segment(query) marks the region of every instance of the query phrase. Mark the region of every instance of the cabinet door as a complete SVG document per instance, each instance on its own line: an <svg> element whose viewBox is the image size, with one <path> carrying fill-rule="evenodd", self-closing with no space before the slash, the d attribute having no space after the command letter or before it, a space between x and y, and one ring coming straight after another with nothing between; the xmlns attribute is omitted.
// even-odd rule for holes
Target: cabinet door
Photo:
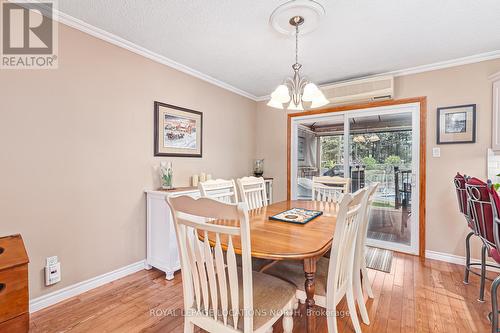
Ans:
<svg viewBox="0 0 500 333"><path fill-rule="evenodd" d="M492 149L496 151L500 151L500 80L498 80L493 83L493 92L492 115Z"/></svg>

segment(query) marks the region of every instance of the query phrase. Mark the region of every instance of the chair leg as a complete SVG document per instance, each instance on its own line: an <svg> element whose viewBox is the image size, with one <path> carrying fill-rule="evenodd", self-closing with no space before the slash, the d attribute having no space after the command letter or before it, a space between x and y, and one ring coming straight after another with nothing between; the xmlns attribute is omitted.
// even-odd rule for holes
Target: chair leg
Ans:
<svg viewBox="0 0 500 333"><path fill-rule="evenodd" d="M467 236L465 241L466 245L466 264L464 278L464 284L469 284L469 280L470 260L470 239L474 234L474 232L470 232Z"/></svg>
<svg viewBox="0 0 500 333"><path fill-rule="evenodd" d="M354 292L358 306L361 316L362 319L365 324L369 326L370 322L366 307L364 300L361 283L361 272L360 270L359 274L355 274L353 284L354 282Z"/></svg>
<svg viewBox="0 0 500 333"><path fill-rule="evenodd" d="M347 290L346 295L349 312L354 329L356 333L362 333L359 321L357 315L355 303L354 298L352 285L350 285Z"/></svg>
<svg viewBox="0 0 500 333"><path fill-rule="evenodd" d="M480 302L484 302L485 281L486 271L486 251L487 249L485 245L482 246L481 257L481 267L480 286L480 292L478 301Z"/></svg>
<svg viewBox="0 0 500 333"><path fill-rule="evenodd" d="M498 333L498 304L497 295L498 287L500 284L500 276L493 281L493 282L491 286L491 294L492 312L490 313L491 319L492 333Z"/></svg>
<svg viewBox="0 0 500 333"><path fill-rule="evenodd" d="M368 273L365 262L363 265L361 269L362 277L362 285L367 294L370 299L374 299L374 295L371 287L371 283L368 276Z"/></svg>
<svg viewBox="0 0 500 333"><path fill-rule="evenodd" d="M338 333L337 322L336 309L335 307L332 309L327 309L327 314L328 314L326 318L327 320L327 327L328 333Z"/></svg>
<svg viewBox="0 0 500 333"><path fill-rule="evenodd" d="M184 323L184 333L194 333L194 324L187 318L185 318Z"/></svg>
<svg viewBox="0 0 500 333"><path fill-rule="evenodd" d="M284 314L283 321L283 332L286 333L292 333L293 329L293 309L295 305L295 300L289 304Z"/></svg>

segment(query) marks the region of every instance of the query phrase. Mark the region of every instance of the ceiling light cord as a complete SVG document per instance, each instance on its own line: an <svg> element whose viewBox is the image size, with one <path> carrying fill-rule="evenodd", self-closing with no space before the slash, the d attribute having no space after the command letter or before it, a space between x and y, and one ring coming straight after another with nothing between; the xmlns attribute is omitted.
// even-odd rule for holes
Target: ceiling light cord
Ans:
<svg viewBox="0 0 500 333"><path fill-rule="evenodd" d="M296 30L296 34L295 38L296 42L296 47L295 58L297 65L298 63L298 39L299 29L298 24L295 26Z"/></svg>

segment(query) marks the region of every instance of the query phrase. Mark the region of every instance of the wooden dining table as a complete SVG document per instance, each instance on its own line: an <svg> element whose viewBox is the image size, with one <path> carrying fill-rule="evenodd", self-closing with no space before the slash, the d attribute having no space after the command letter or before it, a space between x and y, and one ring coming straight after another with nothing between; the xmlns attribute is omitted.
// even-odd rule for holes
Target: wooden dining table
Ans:
<svg viewBox="0 0 500 333"><path fill-rule="evenodd" d="M315 332L315 317L313 309L314 305L316 263L331 247L336 221L337 208L336 204L316 201L282 201L257 209L249 211L250 222L251 256L256 258L276 260L298 260L303 261L305 291L307 296L305 303L306 307L307 332ZM302 208L322 211L323 214L305 224L300 224L271 220L269 217L293 208ZM241 246L239 238L233 238L233 245L236 253L241 254ZM216 220L209 223L228 225L236 225L237 221L228 221ZM221 239L221 246L226 249L225 239ZM214 242L209 235L209 241Z"/></svg>

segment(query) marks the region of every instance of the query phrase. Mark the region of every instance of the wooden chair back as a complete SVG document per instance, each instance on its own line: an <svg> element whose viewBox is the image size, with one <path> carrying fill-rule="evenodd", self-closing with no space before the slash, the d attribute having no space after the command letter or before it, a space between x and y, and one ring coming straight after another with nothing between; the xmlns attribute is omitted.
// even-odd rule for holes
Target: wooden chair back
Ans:
<svg viewBox="0 0 500 333"><path fill-rule="evenodd" d="M370 217L371 212L371 208L379 183L373 183L367 187L366 199L366 203L361 206L361 213L363 217L360 223L356 242L355 259L355 271L359 271L362 266L362 261L365 260L365 249Z"/></svg>
<svg viewBox="0 0 500 333"><path fill-rule="evenodd" d="M216 200L221 202L230 203L238 203L238 197L236 185L233 179L229 180L219 179L214 180L209 180L199 183L198 186L202 197L208 197Z"/></svg>
<svg viewBox="0 0 500 333"><path fill-rule="evenodd" d="M356 239L359 227L364 217L364 212L367 202L367 188L358 190L355 194L346 193L343 197L339 207L330 258L327 282L327 310L335 310L335 307L347 291L348 288L352 288L355 250L356 244Z"/></svg>
<svg viewBox="0 0 500 333"><path fill-rule="evenodd" d="M312 182L312 201L333 202L340 202L344 194L349 193L350 187L350 178L345 178L334 176L335 177L325 176L319 177L313 177Z"/></svg>
<svg viewBox="0 0 500 333"><path fill-rule="evenodd" d="M259 178L251 176L252 177L245 177L237 179L237 182L241 197L243 202L247 204L249 209L255 209L267 206L268 202L266 189L265 182L264 178L260 177Z"/></svg>
<svg viewBox="0 0 500 333"><path fill-rule="evenodd" d="M237 329L239 317L243 316L243 322L244 332L251 332L253 328L253 291L250 234L248 211L244 203L234 204L227 204L208 198L193 199L187 195L177 197L167 197L167 202L172 211L180 254L184 297L184 307L187 315L195 316L197 325L203 327L209 327L218 332L233 332ZM239 237L241 241L242 275L242 286L239 285L236 258L233 243L234 237ZM239 226L228 226L206 223L206 219L213 219L233 221L239 221ZM239 308L239 290L243 289L243 308ZM208 239L208 233L215 234L215 244L211 245ZM221 239L228 241L225 256L221 244Z"/></svg>

